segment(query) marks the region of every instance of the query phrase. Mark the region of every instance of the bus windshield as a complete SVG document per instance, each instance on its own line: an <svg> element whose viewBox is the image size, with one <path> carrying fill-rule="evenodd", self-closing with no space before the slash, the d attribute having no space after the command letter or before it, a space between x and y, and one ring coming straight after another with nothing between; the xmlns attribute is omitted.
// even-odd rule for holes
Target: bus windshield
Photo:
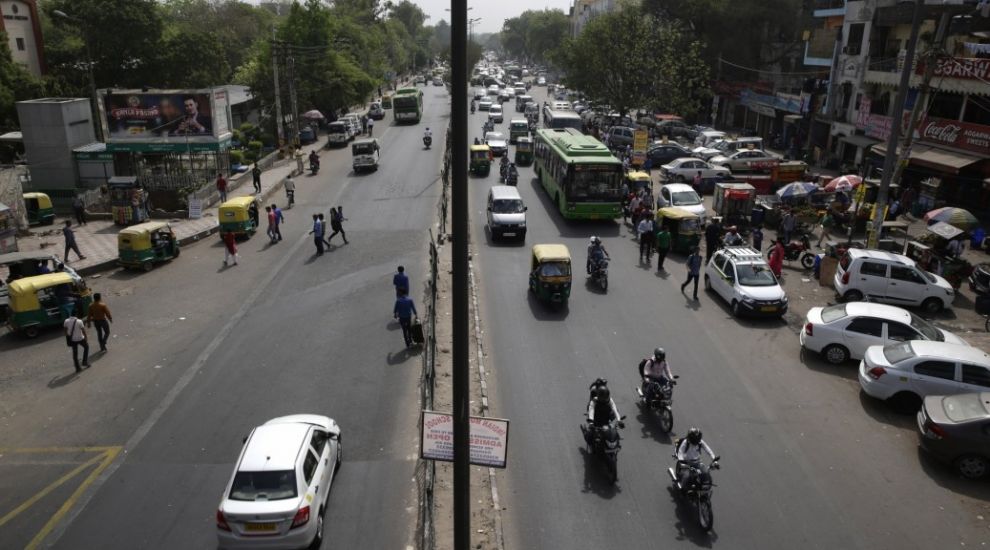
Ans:
<svg viewBox="0 0 990 550"><path fill-rule="evenodd" d="M622 171L619 165L582 165L574 165L570 184L567 190L568 200L588 202L595 201L600 202L619 201L621 197Z"/></svg>

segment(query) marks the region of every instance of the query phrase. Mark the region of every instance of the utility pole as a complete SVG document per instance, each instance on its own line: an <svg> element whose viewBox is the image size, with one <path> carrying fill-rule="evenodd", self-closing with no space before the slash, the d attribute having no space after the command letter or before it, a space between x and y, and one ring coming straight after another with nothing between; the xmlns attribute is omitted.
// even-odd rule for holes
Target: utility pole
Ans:
<svg viewBox="0 0 990 550"><path fill-rule="evenodd" d="M936 62L941 51L952 15L949 11L944 11L940 17L936 33L926 59L925 70L918 97L913 106L900 156L891 177L891 182L896 184L900 182L904 169L909 162L915 128L920 121L921 115L925 112L930 92L930 84L935 72Z"/></svg>
<svg viewBox="0 0 990 550"><path fill-rule="evenodd" d="M296 74L294 57L287 57L288 77L288 81L290 97L290 104L293 117L292 120L292 135L289 143L298 148L300 144L299 141L299 119L296 88Z"/></svg>
<svg viewBox="0 0 990 550"><path fill-rule="evenodd" d="M889 188L897 155L896 148L899 140L902 123L904 106L908 92L920 27L922 20L922 9L924 0L915 0L910 37L906 46L906 52L899 85L893 108L890 132L887 141L882 177L874 210L874 215L871 221L872 230L868 232L868 239L867 248L875 248L882 226L888 200Z"/></svg>
<svg viewBox="0 0 990 550"><path fill-rule="evenodd" d="M453 233L452 264L452 320L453 356L452 393L454 449L453 496L454 550L469 550L471 542L471 521L469 442L469 370L470 366L468 260L469 224L468 183L468 107L467 103L468 87L467 48L468 13L467 0L451 0L451 68L452 74L450 151L452 167L452 229Z"/></svg>
<svg viewBox="0 0 990 550"><path fill-rule="evenodd" d="M285 143L285 136L283 126L283 118L280 94L280 88L278 66L279 44L277 38L275 25L273 23L272 28L272 59L274 82L274 100L276 115L275 115L278 146L280 149Z"/></svg>

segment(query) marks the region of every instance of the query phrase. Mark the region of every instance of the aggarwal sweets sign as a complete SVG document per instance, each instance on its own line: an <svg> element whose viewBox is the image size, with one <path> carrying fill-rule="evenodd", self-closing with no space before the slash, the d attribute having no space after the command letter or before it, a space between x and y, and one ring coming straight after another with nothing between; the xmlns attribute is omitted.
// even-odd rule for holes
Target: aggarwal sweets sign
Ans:
<svg viewBox="0 0 990 550"><path fill-rule="evenodd" d="M922 120L917 129L919 141L973 152L985 156L990 155L990 126L981 125L938 118L927 118Z"/></svg>

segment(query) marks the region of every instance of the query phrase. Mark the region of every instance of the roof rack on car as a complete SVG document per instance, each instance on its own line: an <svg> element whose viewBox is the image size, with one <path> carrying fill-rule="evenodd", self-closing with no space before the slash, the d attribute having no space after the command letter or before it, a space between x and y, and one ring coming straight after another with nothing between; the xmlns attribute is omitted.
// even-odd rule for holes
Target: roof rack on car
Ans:
<svg viewBox="0 0 990 550"><path fill-rule="evenodd" d="M743 246L730 246L723 248L725 254L730 256L737 261L762 261L763 259L762 254L751 247Z"/></svg>

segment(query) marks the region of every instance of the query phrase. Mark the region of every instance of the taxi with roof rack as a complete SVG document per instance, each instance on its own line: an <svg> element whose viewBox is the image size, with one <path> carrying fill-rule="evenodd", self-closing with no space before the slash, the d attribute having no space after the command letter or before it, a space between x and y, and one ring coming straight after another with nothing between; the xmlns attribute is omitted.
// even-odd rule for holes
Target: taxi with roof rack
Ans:
<svg viewBox="0 0 990 550"><path fill-rule="evenodd" d="M788 299L785 292L759 252L750 247L740 246L724 247L716 252L706 266L704 272L705 289L719 295L728 303L734 316L755 316L782 317L788 310Z"/></svg>

